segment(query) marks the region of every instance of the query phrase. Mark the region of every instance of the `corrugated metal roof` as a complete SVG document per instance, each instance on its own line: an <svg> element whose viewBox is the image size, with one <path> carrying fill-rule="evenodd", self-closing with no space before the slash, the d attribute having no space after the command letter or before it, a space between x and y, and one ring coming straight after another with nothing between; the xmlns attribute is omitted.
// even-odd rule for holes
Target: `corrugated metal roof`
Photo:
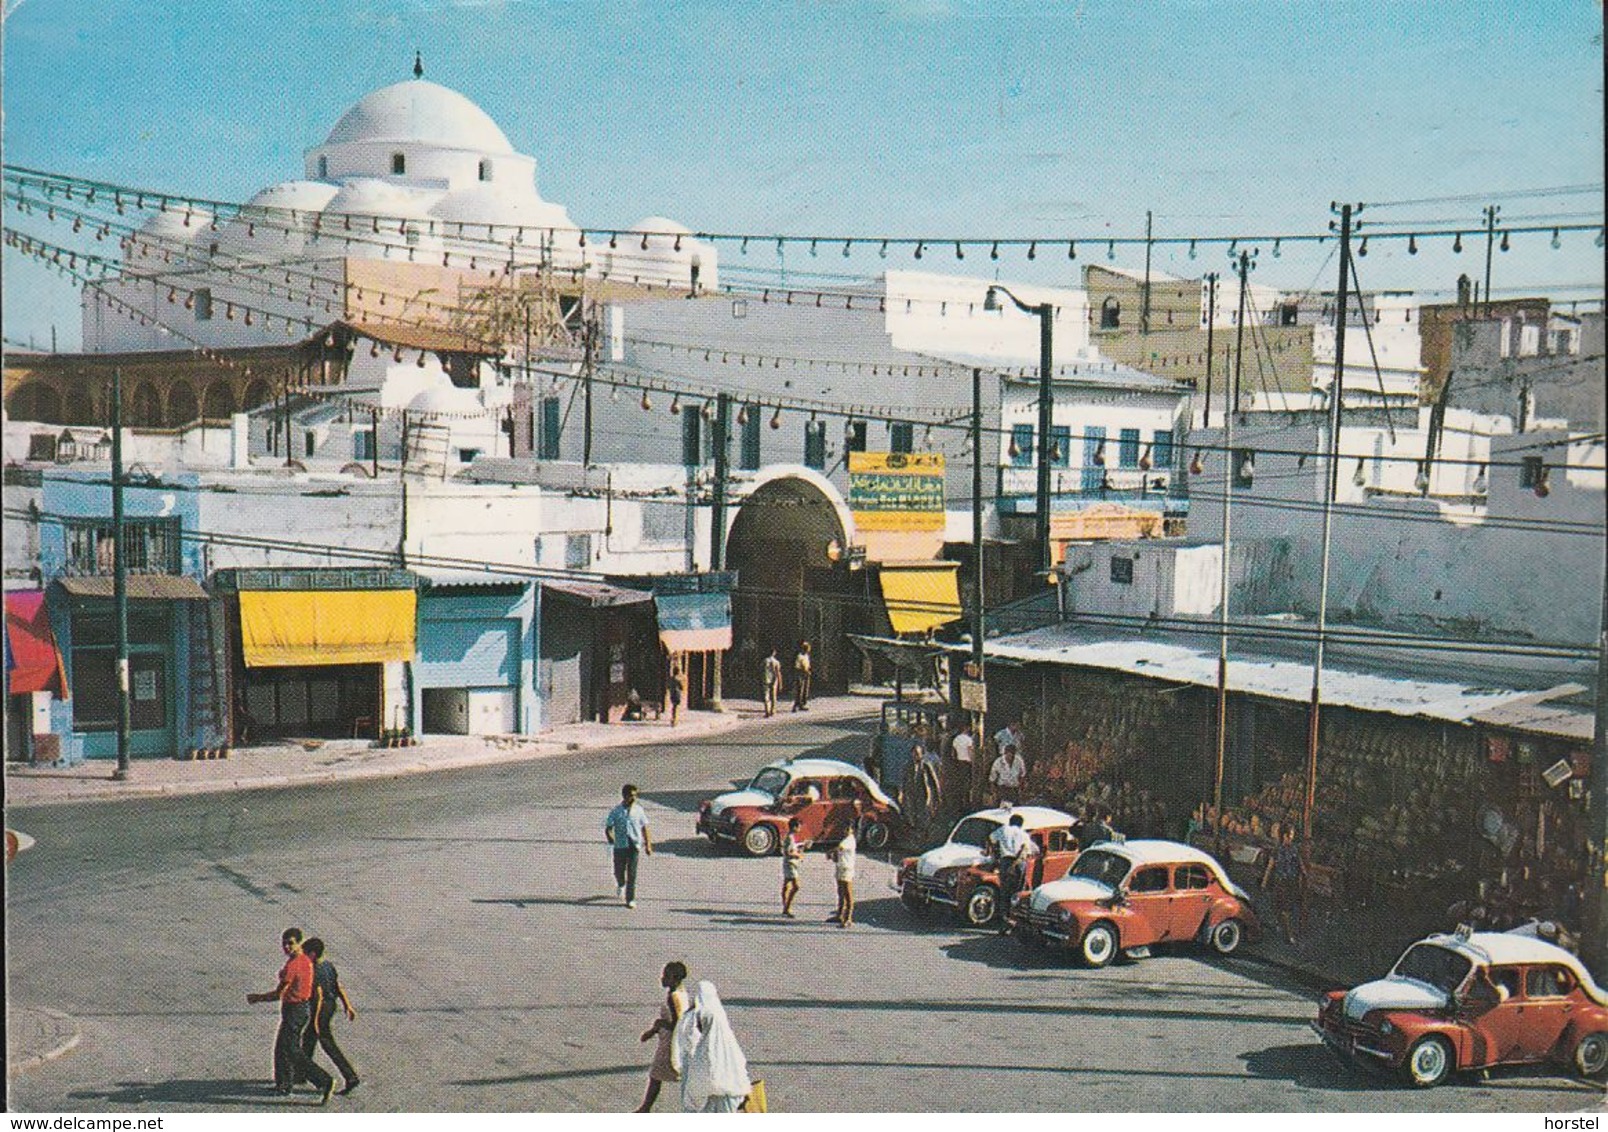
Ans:
<svg viewBox="0 0 1608 1132"><path fill-rule="evenodd" d="M1117 671L1203 687L1216 687L1217 659L1215 640L1209 650L1181 643L1133 637L1099 639L1062 627L1051 627L986 642L986 656L1021 662L1050 663ZM1481 714L1518 702L1535 703L1534 691L1492 689L1485 685L1427 681L1404 676L1353 671L1325 665L1321 687L1323 704L1398 715L1465 723L1480 721ZM1311 700L1312 664L1248 654L1242 649L1229 657L1227 680L1229 691L1301 703Z"/></svg>
<svg viewBox="0 0 1608 1132"><path fill-rule="evenodd" d="M1591 741L1594 731L1594 716L1591 711L1565 705L1546 702L1536 702L1532 699L1502 704L1480 712L1471 717L1475 721L1486 725L1574 740Z"/></svg>
<svg viewBox="0 0 1608 1132"><path fill-rule="evenodd" d="M433 589L503 588L513 586L520 587L528 585L537 579L533 577L479 570L413 567L414 572L425 578Z"/></svg>
<svg viewBox="0 0 1608 1132"><path fill-rule="evenodd" d="M653 595L648 592L623 588L600 582L542 579L543 591L593 607L605 607L638 604L653 601Z"/></svg>

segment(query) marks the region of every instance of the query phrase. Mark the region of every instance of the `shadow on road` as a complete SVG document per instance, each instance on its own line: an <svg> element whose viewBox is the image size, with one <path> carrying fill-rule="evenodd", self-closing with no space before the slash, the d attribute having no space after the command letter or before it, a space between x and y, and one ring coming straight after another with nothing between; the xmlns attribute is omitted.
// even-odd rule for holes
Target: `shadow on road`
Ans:
<svg viewBox="0 0 1608 1132"><path fill-rule="evenodd" d="M701 802L713 797L722 791L718 788L696 790L643 790L639 795L642 802L681 813L695 814ZM747 785L748 779L732 782L732 789L740 789Z"/></svg>
<svg viewBox="0 0 1608 1132"><path fill-rule="evenodd" d="M1349 1070L1315 1040L1295 1045L1283 1045L1241 1055L1248 1073L1254 1077L1286 1081L1305 1088L1323 1089L1352 1092L1377 1090L1386 1079L1380 1074Z"/></svg>
<svg viewBox="0 0 1608 1132"><path fill-rule="evenodd" d="M542 1073L519 1074L489 1078L461 1079L447 1082L452 1085L467 1087L489 1087L605 1077L632 1075L646 1075L642 1064L632 1064Z"/></svg>
<svg viewBox="0 0 1608 1132"><path fill-rule="evenodd" d="M689 837L685 838L655 839L653 847L655 855L665 855L683 858L702 859L707 860L734 857L735 853L723 852L703 837Z"/></svg>
<svg viewBox="0 0 1608 1132"><path fill-rule="evenodd" d="M105 1090L78 1090L68 1094L72 1099L86 1102L86 1107L121 1105L142 1106L153 1104L173 1104L276 1108L317 1106L317 1094L307 1089L289 1097L278 1096L270 1083L235 1079L178 1079L159 1082L120 1082L116 1087Z"/></svg>
<svg viewBox="0 0 1608 1132"><path fill-rule="evenodd" d="M532 906L590 906L604 904L618 904L618 898L611 895L591 895L582 897L535 896L522 897L472 898L470 902L474 904L509 905L523 909Z"/></svg>

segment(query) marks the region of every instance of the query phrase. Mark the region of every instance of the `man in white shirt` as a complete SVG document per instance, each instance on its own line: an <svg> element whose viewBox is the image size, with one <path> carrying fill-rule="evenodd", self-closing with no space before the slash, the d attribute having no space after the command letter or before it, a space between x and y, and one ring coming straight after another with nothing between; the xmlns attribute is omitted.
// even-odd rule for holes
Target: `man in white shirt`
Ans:
<svg viewBox="0 0 1608 1132"><path fill-rule="evenodd" d="M1026 777L1026 766L1018 747L1010 747L1005 749L994 762L990 770L989 780L993 789L995 804L1016 799Z"/></svg>
<svg viewBox="0 0 1608 1132"><path fill-rule="evenodd" d="M1030 858L1037 853L1037 846L1025 829L1023 815L1013 813L1006 823L990 834L989 843L1000 872L1000 900L998 906L1002 915L1010 906L1015 897L1025 885ZM1008 920L1002 928L1002 933L1009 931Z"/></svg>
<svg viewBox="0 0 1608 1132"><path fill-rule="evenodd" d="M830 855L834 865L838 902L837 910L832 918L843 928L851 927L853 920L854 903L853 884L856 869L857 845L855 825L859 824L857 820L851 823L843 838L831 851ZM858 820L858 805L856 816Z"/></svg>
<svg viewBox="0 0 1608 1132"><path fill-rule="evenodd" d="M950 752L953 759L952 768L953 780L946 793L962 813L969 808L972 795L975 742L969 727L962 724L955 733L950 744Z"/></svg>

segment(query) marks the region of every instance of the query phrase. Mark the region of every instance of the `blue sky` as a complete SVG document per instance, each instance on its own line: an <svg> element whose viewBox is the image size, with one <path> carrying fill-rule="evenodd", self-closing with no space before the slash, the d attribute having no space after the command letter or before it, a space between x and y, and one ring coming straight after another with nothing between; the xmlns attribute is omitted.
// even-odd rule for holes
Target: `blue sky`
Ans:
<svg viewBox="0 0 1608 1132"><path fill-rule="evenodd" d="M586 226L625 226L650 213L670 216L696 230L837 235L965 237L1140 235L1149 208L1160 236L1321 230L1334 198L1373 202L1377 219L1476 221L1486 198L1502 202L1504 216L1602 212L1601 195L1510 199L1512 191L1603 181L1601 5L1590 0L1539 3L1011 2L645 3L463 0L161 3L126 0L5 0L4 139L7 162L205 197L243 199L267 184L299 175L302 156L364 92L408 76L417 46L430 77L475 99L539 165L539 190ZM1498 262L1494 285L1589 298L1568 285L1602 284L1602 253L1588 233L1553 251L1544 236L1521 240ZM52 319L76 343L70 293L41 270L6 257L7 338L47 337ZM1428 248L1416 258L1377 245L1361 279L1365 287L1449 288L1459 271L1482 272L1483 257ZM1259 281L1282 287L1334 286L1318 251L1286 252L1258 264ZM1064 255L996 265L1007 278L1075 279ZM1186 275L1224 266L1220 247L1195 262L1167 252L1156 265ZM1388 208L1379 202L1467 196L1470 200Z"/></svg>

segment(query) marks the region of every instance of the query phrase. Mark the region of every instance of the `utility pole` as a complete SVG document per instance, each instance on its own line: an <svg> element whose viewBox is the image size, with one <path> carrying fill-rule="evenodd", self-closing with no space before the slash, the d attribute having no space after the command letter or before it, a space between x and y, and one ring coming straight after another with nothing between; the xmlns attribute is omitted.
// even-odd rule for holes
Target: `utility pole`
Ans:
<svg viewBox="0 0 1608 1132"><path fill-rule="evenodd" d="M1050 492L1053 412L1052 368L1053 360L1053 305L1047 302L1038 305L1036 310L1040 323L1040 356L1038 460L1037 475L1037 534L1039 542L1041 571L1047 575L1054 565L1051 538Z"/></svg>
<svg viewBox="0 0 1608 1132"><path fill-rule="evenodd" d="M1150 329L1151 294L1152 235L1153 213L1147 209L1146 218L1145 261L1144 279L1141 300L1141 336L1148 336Z"/></svg>
<svg viewBox="0 0 1608 1132"><path fill-rule="evenodd" d="M127 779L130 773L131 691L128 628L127 567L124 520L122 441L122 389L120 367L114 367L112 382L111 427L111 484L113 532L114 614L116 626L116 662L118 689L118 708L116 742L116 768L112 778L119 780Z"/></svg>
<svg viewBox="0 0 1608 1132"><path fill-rule="evenodd" d="M1486 221L1487 235L1484 282L1485 318L1491 317L1491 275L1496 222L1501 207L1493 204L1488 206L1483 210Z"/></svg>
<svg viewBox="0 0 1608 1132"><path fill-rule="evenodd" d="M1205 277L1208 285L1205 390L1205 401L1203 413L1203 429L1209 428L1210 401L1212 389L1215 313L1218 277L1218 273L1212 272Z"/></svg>
<svg viewBox="0 0 1608 1132"><path fill-rule="evenodd" d="M1217 669L1215 748L1213 800L1214 812L1213 831L1218 850L1222 847L1222 819L1227 737L1227 685L1230 601L1231 591L1232 506L1234 482L1238 473L1233 464L1235 451L1233 442L1234 404L1225 405L1223 536L1220 561L1219 646ZM1242 358L1244 311L1251 257L1242 251L1238 258L1239 294L1238 317ZM1210 361L1211 326L1215 321L1216 272L1208 276L1210 286L1208 346L1208 365ZM1238 364L1236 368L1233 400L1237 402ZM1209 374L1208 368L1208 402L1207 417L1209 421Z"/></svg>
<svg viewBox="0 0 1608 1132"><path fill-rule="evenodd" d="M583 361L582 366L584 397L583 437L583 467L590 467L592 463L593 437L593 398L598 328L595 304L593 317L585 319L582 326L583 348Z"/></svg>
<svg viewBox="0 0 1608 1132"><path fill-rule="evenodd" d="M1321 716L1321 681L1324 654L1333 511L1338 479L1339 445L1344 383L1343 378L1347 324L1348 277L1351 270L1351 243L1353 213L1361 211L1362 205L1341 205L1339 283L1337 293L1335 362L1330 388L1326 473L1324 487L1320 582L1317 627L1308 723L1306 777L1302 817L1303 854L1310 853L1316 785Z"/></svg>
<svg viewBox="0 0 1608 1132"><path fill-rule="evenodd" d="M713 424L714 481L712 495L710 545L710 566L712 571L718 572L724 569L725 518L729 467L728 439L730 412L730 395L724 392L717 394L715 416ZM723 654L718 653L712 667L710 709L718 712L723 710L722 695Z"/></svg>
<svg viewBox="0 0 1608 1132"><path fill-rule="evenodd" d="M1588 801L1591 824L1587 837L1589 862L1586 871L1584 951L1587 963L1600 981L1608 977L1608 570L1603 581L1592 754L1588 786Z"/></svg>
<svg viewBox="0 0 1608 1132"><path fill-rule="evenodd" d="M981 408L982 368L974 366L972 377L972 411L970 436L972 444L972 533L974 560L975 594L972 630L972 662L974 666L974 677L982 686L986 697L985 650L985 582L982 503L983 493L982 415ZM983 761L982 741L985 734L986 699L983 707L973 713L973 762L967 773L973 772ZM975 789L974 784L968 782L968 790Z"/></svg>

